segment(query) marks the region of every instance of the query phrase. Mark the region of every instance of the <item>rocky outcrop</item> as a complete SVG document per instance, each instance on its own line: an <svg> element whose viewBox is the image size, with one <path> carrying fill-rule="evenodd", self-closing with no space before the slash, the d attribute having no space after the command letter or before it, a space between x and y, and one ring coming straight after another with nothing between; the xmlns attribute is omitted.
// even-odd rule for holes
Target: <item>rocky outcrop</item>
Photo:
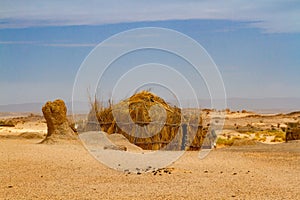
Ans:
<svg viewBox="0 0 300 200"><path fill-rule="evenodd" d="M76 133L74 132L70 126L66 115L67 113L67 109L65 104L63 100L58 99L54 101L53 102L49 101L43 106L42 110L44 117L46 120L48 131L47 129L47 134L45 138L41 143L49 143L56 142L60 140L72 140L77 139Z"/></svg>

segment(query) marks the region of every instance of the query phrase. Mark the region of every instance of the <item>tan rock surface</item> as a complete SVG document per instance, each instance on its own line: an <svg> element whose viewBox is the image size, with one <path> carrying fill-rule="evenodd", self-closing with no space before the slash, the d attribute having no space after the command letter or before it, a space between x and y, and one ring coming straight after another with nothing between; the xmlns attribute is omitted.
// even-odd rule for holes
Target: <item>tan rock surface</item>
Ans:
<svg viewBox="0 0 300 200"><path fill-rule="evenodd" d="M47 123L47 133L46 138L41 142L44 143L49 143L56 142L61 139L76 139L76 135L70 126L66 115L67 113L67 109L65 104L63 100L58 99L52 102L49 101L43 106L42 111Z"/></svg>

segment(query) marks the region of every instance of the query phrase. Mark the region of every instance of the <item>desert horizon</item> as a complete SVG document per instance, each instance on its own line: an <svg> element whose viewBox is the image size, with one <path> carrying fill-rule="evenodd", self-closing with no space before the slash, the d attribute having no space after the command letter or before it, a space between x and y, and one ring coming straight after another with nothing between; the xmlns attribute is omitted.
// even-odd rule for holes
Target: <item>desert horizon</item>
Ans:
<svg viewBox="0 0 300 200"><path fill-rule="evenodd" d="M289 98L284 98L227 98L227 108L233 111L240 111L244 110L256 112L262 114L272 114L287 113L296 111L300 111L300 98ZM13 113L31 113L42 114L40 108L46 101L42 102L22 103L4 104L0 105L0 113L6 113L10 112ZM68 114L72 114L72 104L75 104L77 106L75 114L81 114L88 113L91 106L91 102L89 102L87 97L87 101L79 101L72 103L72 101L66 101L66 105L68 109ZM199 104L201 109L211 109L211 100L199 99ZM195 108L195 106L190 105L188 100L183 100L182 105L183 108ZM172 103L172 100L165 100L169 103ZM103 102L103 105L107 105L107 102Z"/></svg>

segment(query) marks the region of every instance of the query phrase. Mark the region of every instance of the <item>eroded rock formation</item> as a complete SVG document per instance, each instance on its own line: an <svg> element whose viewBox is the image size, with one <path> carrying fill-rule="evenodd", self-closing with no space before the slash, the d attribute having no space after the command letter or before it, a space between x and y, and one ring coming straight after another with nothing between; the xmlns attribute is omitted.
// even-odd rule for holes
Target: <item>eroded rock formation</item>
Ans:
<svg viewBox="0 0 300 200"><path fill-rule="evenodd" d="M47 123L47 129L48 127L46 138L40 143L56 142L63 139L64 140L72 140L77 138L76 134L72 129L69 124L66 114L67 114L67 109L65 104L63 100L58 99L54 101L53 102L49 101L43 106L42 111Z"/></svg>

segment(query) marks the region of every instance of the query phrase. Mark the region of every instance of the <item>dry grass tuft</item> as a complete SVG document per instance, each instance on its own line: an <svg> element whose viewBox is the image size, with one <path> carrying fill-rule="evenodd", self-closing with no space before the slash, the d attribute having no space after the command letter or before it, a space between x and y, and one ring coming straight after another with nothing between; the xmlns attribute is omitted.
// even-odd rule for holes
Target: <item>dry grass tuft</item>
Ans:
<svg viewBox="0 0 300 200"><path fill-rule="evenodd" d="M102 131L109 133L107 134L119 133L123 135L132 143L144 149L152 150L156 150L165 148L169 150L179 150L182 146L182 135L183 135L181 126L183 123L194 124L187 127L188 133L186 140L190 145L185 148L189 149L200 148L201 145L204 139L205 133L202 129L200 117L196 113L190 113L183 115L182 110L176 106L172 106L167 103L161 98L147 91L143 91L133 95L133 96L114 105L110 102L107 107L101 106L97 100L94 101L89 116L89 121L95 121L95 117L100 125ZM88 122L88 126L93 126L96 124ZM89 127L94 129L97 127ZM139 137L135 134L138 133Z"/></svg>

